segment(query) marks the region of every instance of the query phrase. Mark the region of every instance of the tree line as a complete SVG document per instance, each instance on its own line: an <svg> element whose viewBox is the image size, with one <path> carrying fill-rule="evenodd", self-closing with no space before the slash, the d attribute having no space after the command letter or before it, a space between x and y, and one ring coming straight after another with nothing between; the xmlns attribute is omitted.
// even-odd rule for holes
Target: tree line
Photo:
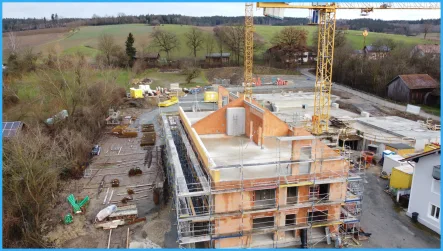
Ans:
<svg viewBox="0 0 443 251"><path fill-rule="evenodd" d="M244 16L237 16L233 17L223 16L213 16L197 17L180 15L176 14L162 15L146 14L148 15L127 15L122 12L115 16L100 16L95 14L90 18L68 18L60 17L56 14L51 15L51 20L44 18L3 18L3 32L12 31L18 31L58 27L64 27L69 24L79 26L84 26L128 24L147 24L149 25L174 24L200 26L207 26L230 25L244 22ZM336 24L350 25L350 29L357 30L367 28L371 31L376 32L394 32L398 26L403 25L423 24L428 23L435 27L439 26L441 19L436 19L408 21L388 21L373 19L356 19L354 20L338 20ZM299 25L305 25L309 23L308 18L299 18L287 17L282 20L266 17L254 17L254 23L258 25L288 26Z"/></svg>
<svg viewBox="0 0 443 251"><path fill-rule="evenodd" d="M172 14L168 15L156 15L152 14L135 16L133 15L125 15L124 13L120 13L116 16L107 16L101 17L95 14L90 18L68 18L58 17L56 25L45 18L25 18L21 19L17 18L3 18L3 32L14 31L20 31L38 29L57 27L64 27L69 24L73 25L82 26L110 25L125 24L146 24L150 25L173 24L200 26L212 26L242 23L244 22L244 16L229 17L225 16L218 16L196 17ZM267 17L254 17L254 23L260 25L304 25L308 24L308 19L304 18L294 18L288 17L283 20L279 20Z"/></svg>
<svg viewBox="0 0 443 251"><path fill-rule="evenodd" d="M378 19L372 19L360 18L362 19L344 20L337 20L337 26L340 27L347 26L351 30L357 30L366 29L371 32L378 32L399 34L408 35L416 35L420 33L426 33L422 31L425 29L429 32L440 32L440 19L435 19L408 21L397 20L393 21L386 21Z"/></svg>

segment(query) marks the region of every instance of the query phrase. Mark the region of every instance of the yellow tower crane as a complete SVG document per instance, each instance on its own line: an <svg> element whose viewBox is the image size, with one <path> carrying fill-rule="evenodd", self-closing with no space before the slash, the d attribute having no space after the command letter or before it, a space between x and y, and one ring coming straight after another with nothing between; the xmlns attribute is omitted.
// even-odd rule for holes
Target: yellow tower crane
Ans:
<svg viewBox="0 0 443 251"><path fill-rule="evenodd" d="M312 133L317 135L328 131L328 126L330 115L330 98L332 83L332 73L336 17L336 9L359 9L363 13L369 13L376 9L440 9L440 2L423 3L419 2L409 2L401 3L397 2L387 3L356 3L351 2L345 3L329 3L325 2L319 3L296 3L294 5L282 2L257 2L257 8L264 8L265 14L274 12L268 10L275 10L291 8L294 9L308 9L313 11L313 21L319 26L317 62L315 89L314 113L312 117ZM245 19L245 58L244 63L245 97L252 97L252 76L253 54L253 7L250 3L246 4ZM282 17L278 11L274 17Z"/></svg>
<svg viewBox="0 0 443 251"><path fill-rule="evenodd" d="M245 41L244 58L244 98L247 99L247 98L252 99L252 82L253 60L253 35L254 31L253 16L253 3L245 3L245 36L244 43Z"/></svg>

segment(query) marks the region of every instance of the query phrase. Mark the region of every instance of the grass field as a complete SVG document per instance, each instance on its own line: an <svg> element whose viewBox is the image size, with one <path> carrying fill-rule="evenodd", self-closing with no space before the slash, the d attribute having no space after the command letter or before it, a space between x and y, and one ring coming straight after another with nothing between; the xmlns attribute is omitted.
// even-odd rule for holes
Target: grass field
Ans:
<svg viewBox="0 0 443 251"><path fill-rule="evenodd" d="M124 46L127 37L129 32L133 33L135 40L135 46L137 50L141 50L141 40L149 45L150 35L154 29L161 29L177 34L182 48L171 53L173 59L188 57L192 57L190 49L186 45L185 33L190 30L192 26L180 25L167 25L155 27L149 26L142 24L128 24L124 25L92 26L82 27L77 32L61 33L28 34L18 37L24 46L33 46L35 50L45 53L49 48L58 47L66 54L71 54L80 51L93 58L98 52L97 48L98 38L101 34L106 33L113 35L116 41L119 45ZM402 42L406 45L410 45L432 43L439 43L439 33L434 33L428 34L428 40L423 40L423 33L415 37L407 37L402 35L398 35L370 32L366 39L366 44L370 44L381 38L390 38L395 41ZM271 46L270 41L275 34L284 28L284 26L267 26L255 25L256 32L266 43L266 49ZM354 49L360 49L363 44L363 38L360 31L349 30L346 35L348 41ZM308 30L308 44L312 45L312 33L318 29L314 26L295 26ZM204 33L212 33L212 27L199 27ZM204 59L205 50L203 49L197 53L200 59ZM148 47L148 51L156 51L156 49ZM163 58L166 55L161 53ZM261 52L256 53L261 55Z"/></svg>
<svg viewBox="0 0 443 251"><path fill-rule="evenodd" d="M397 42L402 42L406 45L427 44L440 43L434 39L439 38L440 33L434 33L428 34L427 40L423 40L423 33L415 37L407 37L403 35L399 35L380 33L370 32L366 39L366 44L370 45L372 43L379 39L386 38L392 39ZM284 26L261 26L257 25L255 27L258 34L264 38L267 42L267 46L271 46L270 42L275 34L284 28ZM346 34L347 42L351 44L354 49L361 49L363 46L363 40L362 31L349 30ZM293 26L304 29L308 31L308 45L312 45L312 33L317 31L317 26ZM431 38L434 40L429 40Z"/></svg>

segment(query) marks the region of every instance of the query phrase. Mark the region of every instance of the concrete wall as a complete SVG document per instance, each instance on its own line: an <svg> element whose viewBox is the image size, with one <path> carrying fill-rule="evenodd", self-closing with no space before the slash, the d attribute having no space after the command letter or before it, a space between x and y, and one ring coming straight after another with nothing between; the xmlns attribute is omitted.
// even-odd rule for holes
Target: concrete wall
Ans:
<svg viewBox="0 0 443 251"><path fill-rule="evenodd" d="M410 165L404 162L400 162L399 160L403 159L403 157L398 155L386 155L384 158L383 167L383 171L385 171L389 176L392 172L392 170L395 166L396 167L404 165Z"/></svg>
<svg viewBox="0 0 443 251"><path fill-rule="evenodd" d="M198 154L197 155L199 159L203 162L204 166L208 172L210 172L210 168L216 165L209 158L209 154L207 150L201 141L195 129L191 127L191 124L189 120L180 106L179 109L179 114L180 118L183 123L186 132L187 132L191 139L191 144L193 145L194 149L196 149ZM210 116L215 113L212 113Z"/></svg>
<svg viewBox="0 0 443 251"><path fill-rule="evenodd" d="M220 109L212 113L194 124L193 127L199 135L210 134L226 134L226 109L230 107L242 107L243 100L238 99L231 102L227 105Z"/></svg>
<svg viewBox="0 0 443 251"><path fill-rule="evenodd" d="M420 158L414 169L413 177L408 210L407 215L410 216L414 212L419 213L418 217L418 221L422 224L428 227L434 231L440 234L440 221L443 213L440 210L440 219L436 220L430 217L430 205L431 203L441 208L440 199L440 192L436 193L432 191L433 182L435 182L432 176L433 166L440 165L440 154L433 154Z"/></svg>
<svg viewBox="0 0 443 251"><path fill-rule="evenodd" d="M226 123L227 125L226 134L230 136L240 136L245 134L245 109L242 107L228 107L226 111Z"/></svg>

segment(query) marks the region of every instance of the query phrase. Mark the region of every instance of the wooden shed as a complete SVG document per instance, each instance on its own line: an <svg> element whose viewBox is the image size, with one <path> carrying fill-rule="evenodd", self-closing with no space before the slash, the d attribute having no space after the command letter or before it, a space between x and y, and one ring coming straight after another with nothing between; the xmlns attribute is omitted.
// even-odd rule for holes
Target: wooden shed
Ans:
<svg viewBox="0 0 443 251"><path fill-rule="evenodd" d="M133 58L136 60L142 60L146 62L148 66L157 66L158 63L160 58L160 54L158 53L153 53L141 54L137 53L137 55Z"/></svg>
<svg viewBox="0 0 443 251"><path fill-rule="evenodd" d="M211 66L217 66L228 65L230 61L230 53L214 53L210 54L207 54L206 57L205 61L206 65Z"/></svg>
<svg viewBox="0 0 443 251"><path fill-rule="evenodd" d="M434 79L427 74L410 74L408 75L400 75L395 78L388 83L387 88L387 96L391 99L396 101L408 103L413 104L423 104L425 100L425 96L435 90L440 85Z"/></svg>

